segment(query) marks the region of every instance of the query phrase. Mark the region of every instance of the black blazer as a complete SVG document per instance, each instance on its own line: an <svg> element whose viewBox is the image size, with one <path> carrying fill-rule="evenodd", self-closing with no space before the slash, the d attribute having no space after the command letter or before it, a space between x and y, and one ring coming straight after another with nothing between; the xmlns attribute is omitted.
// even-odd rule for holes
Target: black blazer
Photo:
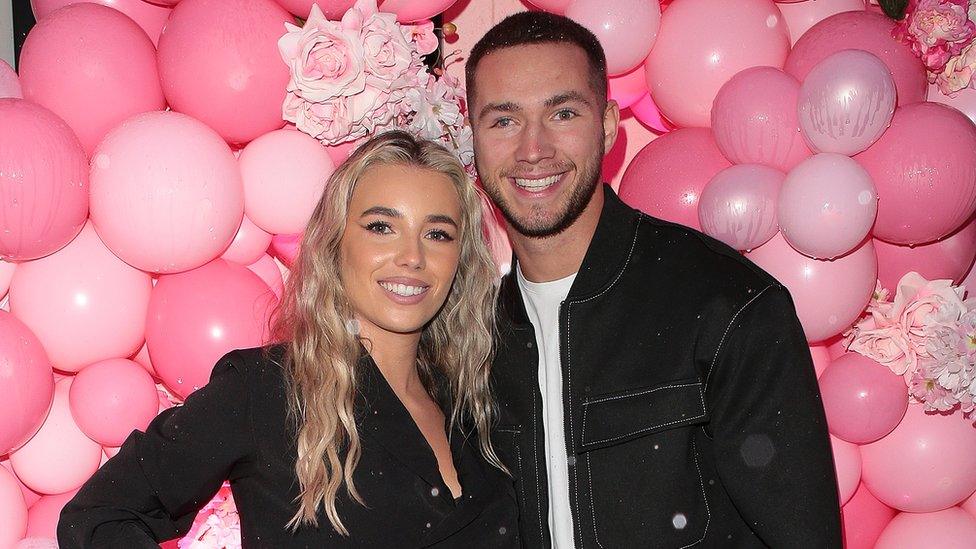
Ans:
<svg viewBox="0 0 976 549"><path fill-rule="evenodd" d="M293 534L284 527L297 509L298 484L294 469L296 459L295 430L288 418L284 378L279 364L283 348L275 346L269 359L258 349L233 351L221 359L214 369L209 384L192 394L184 405L162 412L143 433L133 431L116 457L108 461L63 509L57 531L60 548L158 548L157 542L186 534L198 509L208 502L225 479L230 480L241 522L243 548L329 547L518 547L517 508L512 480L480 457L474 437L465 438L457 428L450 434L451 450L463 493L456 503L441 478L433 452L409 414L368 355L360 362L359 393L355 408L363 451L353 481L368 507L360 506L341 489L336 503L350 537L337 535L323 512L319 512L319 528L303 527Z"/></svg>

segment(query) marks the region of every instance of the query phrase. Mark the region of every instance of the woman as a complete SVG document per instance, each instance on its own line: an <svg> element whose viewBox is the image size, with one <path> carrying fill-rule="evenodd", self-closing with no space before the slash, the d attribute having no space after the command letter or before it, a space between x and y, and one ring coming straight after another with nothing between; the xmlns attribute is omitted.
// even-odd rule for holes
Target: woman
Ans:
<svg viewBox="0 0 976 549"><path fill-rule="evenodd" d="M517 547L517 507L511 482L487 437L494 413L487 386L497 276L481 235L480 199L457 160L440 146L397 131L378 135L359 148L335 173L310 220L275 323L278 346L229 352L215 367L209 384L189 397L184 405L162 413L144 433L133 432L116 457L102 467L63 510L58 529L60 547L157 547L156 541L175 537L188 530L197 512L229 478L240 515L243 547Z"/></svg>

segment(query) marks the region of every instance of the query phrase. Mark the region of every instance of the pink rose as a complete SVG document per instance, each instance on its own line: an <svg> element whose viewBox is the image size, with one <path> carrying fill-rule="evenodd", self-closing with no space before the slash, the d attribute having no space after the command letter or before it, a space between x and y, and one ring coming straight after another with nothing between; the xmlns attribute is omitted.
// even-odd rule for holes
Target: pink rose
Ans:
<svg viewBox="0 0 976 549"><path fill-rule="evenodd" d="M426 55L435 51L439 45L439 41L437 37L434 33L434 23L428 20L408 27L410 35L410 40L415 44L419 54Z"/></svg>
<svg viewBox="0 0 976 549"><path fill-rule="evenodd" d="M416 56L416 51L410 42L408 32L396 22L395 14L378 13L369 17L364 23L362 30L362 40L365 59L365 66L369 76L375 85L393 88L407 85L406 77Z"/></svg>
<svg viewBox="0 0 976 549"><path fill-rule="evenodd" d="M976 69L976 47L971 42L956 56L949 59L941 73L934 75L930 74L930 81L934 82L943 94L951 96L958 92L971 86L974 73Z"/></svg>
<svg viewBox="0 0 976 549"><path fill-rule="evenodd" d="M350 95L360 92L365 85L363 45L357 32L347 30L326 19L317 5L313 5L311 14L302 29L286 23L287 33L278 40L279 51L290 70L290 80L286 91L293 92L309 101L320 102L342 95Z"/></svg>
<svg viewBox="0 0 976 549"><path fill-rule="evenodd" d="M968 0L912 0L906 12L908 16L896 26L898 36L913 48L914 52L919 55L929 70L935 72L940 72L951 57L957 55L972 39L976 31L976 24L969 20L968 7Z"/></svg>

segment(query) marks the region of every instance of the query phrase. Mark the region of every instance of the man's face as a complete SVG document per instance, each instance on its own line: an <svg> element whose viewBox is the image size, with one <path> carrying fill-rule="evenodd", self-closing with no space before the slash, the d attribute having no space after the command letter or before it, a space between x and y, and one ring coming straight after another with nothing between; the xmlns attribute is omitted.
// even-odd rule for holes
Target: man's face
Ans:
<svg viewBox="0 0 976 549"><path fill-rule="evenodd" d="M544 237L559 233L571 225L587 208L599 181L602 158L615 139L619 115L615 102L604 106L589 82L587 57L583 50L572 44L549 43L518 46L497 50L482 58L474 74L475 95L470 106L477 169L485 190L515 230L528 237Z"/></svg>

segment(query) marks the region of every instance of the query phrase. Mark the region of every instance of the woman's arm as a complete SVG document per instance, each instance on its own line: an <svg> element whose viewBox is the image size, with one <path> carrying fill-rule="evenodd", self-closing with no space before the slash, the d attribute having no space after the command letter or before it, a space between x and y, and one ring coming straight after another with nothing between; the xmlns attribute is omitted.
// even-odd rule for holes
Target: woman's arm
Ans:
<svg viewBox="0 0 976 549"><path fill-rule="evenodd" d="M193 393L183 405L164 411L150 424L145 433L134 431L125 442L117 455L96 472L62 511L58 528L58 542L62 549L97 547L102 548L158 548L158 540L172 539L185 533L191 525L197 511L211 499L234 467L244 464L254 449L249 415L244 362L232 351L217 363L206 386Z"/></svg>

